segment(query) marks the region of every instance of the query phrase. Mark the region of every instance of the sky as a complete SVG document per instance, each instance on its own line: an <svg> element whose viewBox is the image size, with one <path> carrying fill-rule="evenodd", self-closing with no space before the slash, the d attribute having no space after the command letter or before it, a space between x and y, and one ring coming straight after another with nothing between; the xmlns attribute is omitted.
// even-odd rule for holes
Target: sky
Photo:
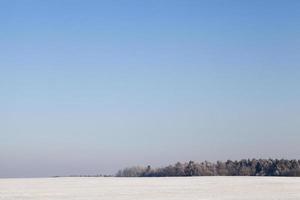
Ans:
<svg viewBox="0 0 300 200"><path fill-rule="evenodd" d="M131 0L102 1L82 0L0 0L0 177L37 177L79 174L112 174L123 167L149 164L155 167L192 160L199 161L207 160L211 161L247 158L274 158L299 159L300 143L300 0L256 0L250 1L224 0L151 0L147 1Z"/></svg>

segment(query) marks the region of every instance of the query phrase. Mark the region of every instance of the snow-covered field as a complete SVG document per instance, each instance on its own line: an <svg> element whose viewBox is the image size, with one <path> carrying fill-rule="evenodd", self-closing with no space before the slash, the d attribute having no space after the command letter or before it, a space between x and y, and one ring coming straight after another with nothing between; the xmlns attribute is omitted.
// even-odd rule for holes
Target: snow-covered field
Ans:
<svg viewBox="0 0 300 200"><path fill-rule="evenodd" d="M274 177L175 177L173 178L47 178L25 179L0 179L0 199L3 200L172 200L212 200L210 199L219 200L261 200L300 200L300 178Z"/></svg>

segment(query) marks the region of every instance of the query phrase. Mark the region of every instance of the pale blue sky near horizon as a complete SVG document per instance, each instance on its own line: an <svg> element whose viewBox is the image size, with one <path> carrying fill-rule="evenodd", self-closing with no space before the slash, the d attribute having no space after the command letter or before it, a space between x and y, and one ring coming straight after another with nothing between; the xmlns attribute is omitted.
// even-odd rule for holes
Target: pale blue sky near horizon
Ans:
<svg viewBox="0 0 300 200"><path fill-rule="evenodd" d="M0 0L0 177L33 177L57 175L113 173L126 166L143 165L163 166L178 161L221 160L247 158L300 158L300 1L267 0L257 1L218 0L208 1L154 0L146 1L128 0L106 1L78 0L48 1L26 0L16 1Z"/></svg>

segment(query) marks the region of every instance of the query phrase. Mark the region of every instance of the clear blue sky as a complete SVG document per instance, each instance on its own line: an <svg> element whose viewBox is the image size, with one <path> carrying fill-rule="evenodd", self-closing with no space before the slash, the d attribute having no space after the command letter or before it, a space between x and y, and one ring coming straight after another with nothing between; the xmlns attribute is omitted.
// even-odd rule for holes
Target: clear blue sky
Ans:
<svg viewBox="0 0 300 200"><path fill-rule="evenodd" d="M265 0L249 1L152 0L148 1L133 0L111 1L66 1L56 0L42 1L22 0L18 1L0 0L0 177L24 177L58 175L112 173L125 166L150 164L159 166L181 161L221 160L247 158L299 158L300 142L300 1L269 1Z"/></svg>

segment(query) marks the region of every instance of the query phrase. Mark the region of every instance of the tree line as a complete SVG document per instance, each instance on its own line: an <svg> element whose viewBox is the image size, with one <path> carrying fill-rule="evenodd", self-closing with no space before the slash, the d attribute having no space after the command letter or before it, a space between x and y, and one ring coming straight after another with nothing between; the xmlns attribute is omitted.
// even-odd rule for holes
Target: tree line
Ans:
<svg viewBox="0 0 300 200"><path fill-rule="evenodd" d="M176 164L158 168L152 168L151 166L143 167L132 167L123 169L118 171L116 175L118 177L155 177L178 176L300 176L300 160L272 159L243 159L238 161L234 161L228 160L224 162L220 161L214 162L210 162L206 161L199 163L191 161L184 163L177 162Z"/></svg>

